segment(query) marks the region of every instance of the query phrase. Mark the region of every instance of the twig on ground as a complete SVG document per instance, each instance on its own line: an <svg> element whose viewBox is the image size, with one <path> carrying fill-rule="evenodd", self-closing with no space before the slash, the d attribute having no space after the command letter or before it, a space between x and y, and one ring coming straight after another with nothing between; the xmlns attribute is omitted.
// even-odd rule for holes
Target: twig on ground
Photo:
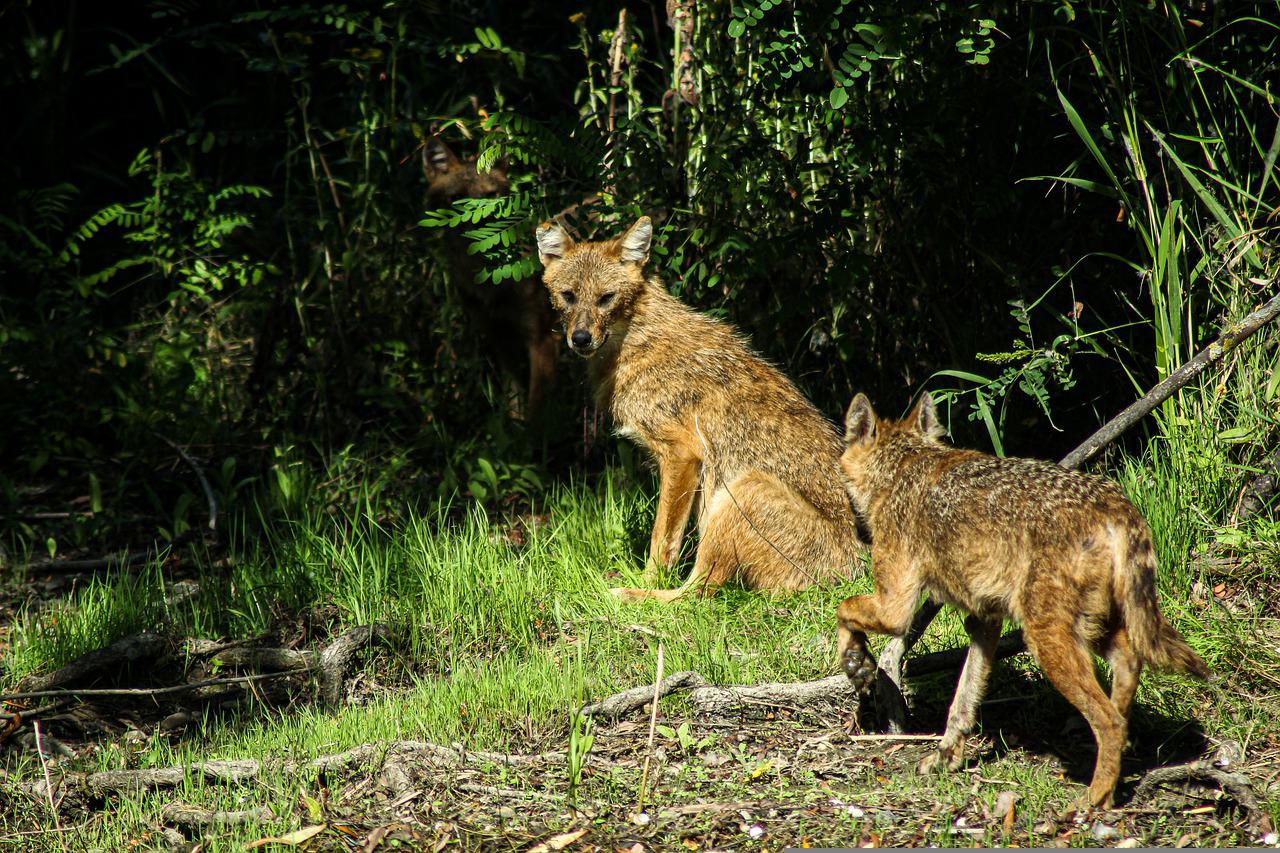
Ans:
<svg viewBox="0 0 1280 853"><path fill-rule="evenodd" d="M870 734L848 735L844 739L850 742L929 742L940 741L943 736L932 734L905 734L892 733L888 734Z"/></svg>
<svg viewBox="0 0 1280 853"><path fill-rule="evenodd" d="M37 698L61 697L115 697L138 696L150 697L182 693L213 686L248 683L274 678L307 673L313 671L309 668L240 676L209 679L179 685L151 688L67 688L0 695L0 702L14 701Z"/></svg>
<svg viewBox="0 0 1280 853"><path fill-rule="evenodd" d="M202 469L186 451L179 445L160 433L152 431L154 435L167 444L178 453L181 458L194 472L202 488L206 498L209 514L207 528L211 531L216 531L218 505L213 491Z"/></svg>
<svg viewBox="0 0 1280 853"><path fill-rule="evenodd" d="M664 644L659 640L657 652L656 670L645 758L643 764L637 808L637 812L642 811L644 807L647 790L647 783L651 761L653 753L660 694L663 679L664 661Z"/></svg>
<svg viewBox="0 0 1280 853"><path fill-rule="evenodd" d="M41 740L40 726L39 721L34 721L33 725L35 734L36 751L38 755L41 766L45 784L45 792L56 830L60 834L59 839L64 849L66 849L65 839L61 835L61 825L57 807L54 800L53 787L47 761Z"/></svg>

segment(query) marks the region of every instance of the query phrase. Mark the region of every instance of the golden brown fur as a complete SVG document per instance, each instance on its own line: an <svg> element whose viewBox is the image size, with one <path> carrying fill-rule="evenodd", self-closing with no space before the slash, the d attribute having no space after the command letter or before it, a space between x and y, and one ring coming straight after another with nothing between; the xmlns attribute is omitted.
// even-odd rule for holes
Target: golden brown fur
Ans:
<svg viewBox="0 0 1280 853"><path fill-rule="evenodd" d="M527 397L524 413L529 416L535 415L554 380L558 347L554 326L555 316L544 292L534 279L496 284L475 282L477 267L464 239L451 233L447 236L451 275L467 317L469 329L481 337L483 346L503 374L524 387ZM445 207L457 199L493 197L507 192L509 185L504 166L499 163L487 172L478 172L474 157L461 159L438 137L431 137L424 148L423 167L428 181L427 202L434 207Z"/></svg>
<svg viewBox="0 0 1280 853"><path fill-rule="evenodd" d="M700 541L693 572L678 590L620 589L613 592L625 599L672 600L691 591L707 593L735 578L750 587L773 590L798 590L821 578L850 576L858 562L860 549L852 508L836 466L842 445L836 431L781 373L752 352L732 327L691 310L645 272L653 226L646 216L613 241L575 244L561 227L545 223L538 229L539 254L545 267L544 281L563 320L570 349L590 358L589 373L600 406L610 411L619 433L636 441L651 453L659 466L660 494L646 569L646 581L651 584L659 566L674 564L696 499Z"/></svg>
<svg viewBox="0 0 1280 853"><path fill-rule="evenodd" d="M876 666L866 647L866 632L903 635L923 591L970 614L964 625L972 640L939 749L922 762L921 770L958 766L985 688L1003 618L1021 621L1027 645L1055 686L1087 718L1097 741L1097 761L1087 800L1094 805L1109 805L1117 779L1130 706L1144 664L1206 678L1209 670L1159 612L1156 599L1154 555L1146 522L1113 482L1041 461L1000 458L945 446L933 403L926 395L903 423L879 420L864 395L856 396L846 416L846 448L841 461L851 494L870 527L876 594L847 598L837 610L841 658L847 675L864 692L871 686ZM1106 654L1114 674L1109 698L1095 676L1091 650Z"/></svg>

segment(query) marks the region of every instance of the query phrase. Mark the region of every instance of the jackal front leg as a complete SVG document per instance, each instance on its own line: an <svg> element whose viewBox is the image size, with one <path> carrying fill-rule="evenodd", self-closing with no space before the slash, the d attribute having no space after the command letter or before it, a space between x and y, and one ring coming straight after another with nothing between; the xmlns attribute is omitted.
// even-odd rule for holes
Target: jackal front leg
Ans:
<svg viewBox="0 0 1280 853"><path fill-rule="evenodd" d="M678 560L681 546L699 484L701 460L677 448L668 447L657 454L660 480L658 505L643 579L646 586L654 585L660 568L672 565Z"/></svg>
<svg viewBox="0 0 1280 853"><path fill-rule="evenodd" d="M899 636L907 632L920 590L918 584L904 584L899 582L883 583L882 577L897 574L888 570L883 558L876 560L873 552L878 588L876 594L848 597L837 607L837 625L841 666L857 691L862 694L868 693L874 684L878 667L867 646L867 632Z"/></svg>

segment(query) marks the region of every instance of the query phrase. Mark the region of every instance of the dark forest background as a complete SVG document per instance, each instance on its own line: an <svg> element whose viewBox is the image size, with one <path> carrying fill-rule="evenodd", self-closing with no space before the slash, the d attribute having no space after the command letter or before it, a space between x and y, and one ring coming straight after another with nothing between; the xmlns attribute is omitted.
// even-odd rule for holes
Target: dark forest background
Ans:
<svg viewBox="0 0 1280 853"><path fill-rule="evenodd" d="M14 2L0 12L0 85L8 118L0 138L0 498L14 513L35 495L101 504L145 494L175 535L203 511L173 444L202 460L220 495L263 485L287 499L305 487L344 501L391 486L421 495L532 496L550 479L597 470L620 452L584 391L581 365L564 354L553 399L537 419L514 418L492 346L463 309L461 291L538 275L531 234L537 221L560 213L579 237L610 236L642 212L659 223L656 266L683 300L734 321L834 419L859 389L887 412L902 411L923 386L944 394L956 441L1008 453L1057 457L1273 291L1280 21L1276 3L1098 2L633 2L624 7L564 2L355 2L328 4L150 0L132 3ZM436 134L461 155L506 168L509 192L438 209L427 201L421 151ZM1268 370L1246 428L1215 407L1239 465L1255 468L1270 446L1276 406ZM1129 449L1197 415L1171 403ZM455 272L459 246L469 246L477 285Z"/></svg>

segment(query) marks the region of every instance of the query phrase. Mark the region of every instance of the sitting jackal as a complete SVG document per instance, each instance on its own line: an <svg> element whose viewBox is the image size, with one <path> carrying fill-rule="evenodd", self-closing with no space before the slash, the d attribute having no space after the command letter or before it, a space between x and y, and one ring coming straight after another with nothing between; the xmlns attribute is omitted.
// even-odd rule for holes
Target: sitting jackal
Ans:
<svg viewBox="0 0 1280 853"><path fill-rule="evenodd" d="M850 493L870 527L876 593L848 598L836 610L841 657L846 674L863 693L873 684L876 665L866 646L866 631L901 636L908 628L922 592L966 611L971 644L938 750L921 762L921 771L961 764L965 736L973 727L1005 617L1022 622L1025 642L1053 684L1086 718L1097 741L1097 759L1087 801L1093 805L1109 805L1117 781L1129 710L1144 664L1206 678L1208 668L1157 609L1156 565L1149 529L1142 517L1113 482L1037 460L1005 459L945 446L933 401L926 394L904 422L879 420L865 396L859 393L848 408L842 465ZM1113 670L1110 698L1103 691L1094 672L1092 650L1105 654Z"/></svg>
<svg viewBox="0 0 1280 853"><path fill-rule="evenodd" d="M669 294L659 279L645 275L653 227L645 216L613 241L575 243L560 226L544 222L537 230L537 244L553 306L561 313L570 350L590 359L589 372L599 405L610 412L619 432L644 446L657 461L661 488L644 580L651 585L659 566L674 564L696 499L700 541L694 567L687 581L677 590L614 589L621 598L669 601L689 592L709 593L734 578L753 588L775 590L800 589L821 578L848 577L859 564L860 543L855 532L854 514L838 469L841 442L834 428L779 371L754 354L731 326L694 311Z"/></svg>

